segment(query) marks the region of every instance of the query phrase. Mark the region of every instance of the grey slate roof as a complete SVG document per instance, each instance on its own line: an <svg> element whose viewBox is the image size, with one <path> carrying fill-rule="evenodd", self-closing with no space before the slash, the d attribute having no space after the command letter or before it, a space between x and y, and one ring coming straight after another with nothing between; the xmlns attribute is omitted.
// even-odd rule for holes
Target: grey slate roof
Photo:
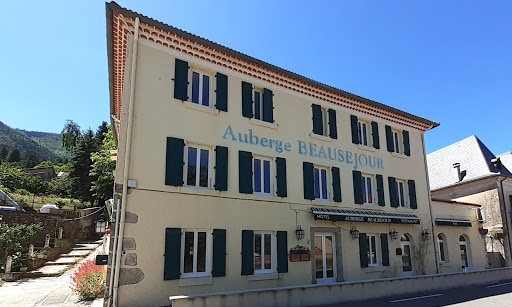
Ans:
<svg viewBox="0 0 512 307"><path fill-rule="evenodd" d="M491 160L497 157L474 135L472 136L427 155L427 161L430 185L431 190L436 190L458 184L486 177L499 175L512 176L511 172L512 168L512 155L508 152L508 156L500 158L500 160L506 160L506 164L502 162L502 168L495 167ZM460 169L463 177L460 183L456 178L453 166L454 163L460 163Z"/></svg>

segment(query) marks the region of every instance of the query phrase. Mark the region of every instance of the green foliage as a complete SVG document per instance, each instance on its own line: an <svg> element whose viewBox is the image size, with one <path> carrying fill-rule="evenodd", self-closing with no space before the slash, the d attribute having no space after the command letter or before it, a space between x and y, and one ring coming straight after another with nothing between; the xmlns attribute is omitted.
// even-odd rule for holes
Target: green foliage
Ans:
<svg viewBox="0 0 512 307"><path fill-rule="evenodd" d="M5 187L13 191L23 189L33 194L40 194L45 193L48 185L48 183L42 180L40 177L31 175L26 173L20 169L10 167L6 165L0 165L0 184Z"/></svg>
<svg viewBox="0 0 512 307"><path fill-rule="evenodd" d="M8 156L8 151L6 147L7 146L3 146L1 150L0 151L0 160L2 161L6 161L6 160Z"/></svg>
<svg viewBox="0 0 512 307"><path fill-rule="evenodd" d="M21 158L21 154L20 151L16 148L12 150L12 151L9 155L7 159L8 162L20 162Z"/></svg>
<svg viewBox="0 0 512 307"><path fill-rule="evenodd" d="M48 187L48 193L54 195L56 195L62 197L71 197L72 190L73 184L73 180L70 178L54 178L49 182Z"/></svg>
<svg viewBox="0 0 512 307"><path fill-rule="evenodd" d="M77 145L78 141L82 138L82 133L78 124L71 120L67 120L65 125L61 133L62 139L62 144L65 149L70 150L74 149Z"/></svg>
<svg viewBox="0 0 512 307"><path fill-rule="evenodd" d="M110 151L116 149L112 128L108 125L108 132L104 134L102 145L99 151L92 154L91 158L93 162L90 174L91 177L95 178L92 184L91 191L93 191L95 197L101 206L107 199L112 198L114 181L113 172L116 166L115 162L110 159L111 156Z"/></svg>
<svg viewBox="0 0 512 307"><path fill-rule="evenodd" d="M32 168L39 163L39 158L36 152L32 151L29 151L25 153L23 160L24 163L26 168Z"/></svg>
<svg viewBox="0 0 512 307"><path fill-rule="evenodd" d="M32 242L35 235L42 231L43 227L39 224L34 224L26 225L22 224L14 226L10 226L6 224L0 224L0 247L4 250L6 255L13 255L13 266L20 266L25 265L25 263L28 259L28 247ZM3 258L1 262L6 262Z"/></svg>
<svg viewBox="0 0 512 307"><path fill-rule="evenodd" d="M72 163L71 162L63 163L57 163L50 161L43 161L33 167L36 168L40 168L53 167L56 172L70 172L72 165Z"/></svg>
<svg viewBox="0 0 512 307"><path fill-rule="evenodd" d="M27 190L22 188L17 190L16 189L16 193L20 194L21 195L31 195L31 193Z"/></svg>
<svg viewBox="0 0 512 307"><path fill-rule="evenodd" d="M98 298L105 289L106 275L106 267L104 266L96 265L94 259L84 261L72 275L71 278L71 287L72 291L78 294L81 299L91 299Z"/></svg>

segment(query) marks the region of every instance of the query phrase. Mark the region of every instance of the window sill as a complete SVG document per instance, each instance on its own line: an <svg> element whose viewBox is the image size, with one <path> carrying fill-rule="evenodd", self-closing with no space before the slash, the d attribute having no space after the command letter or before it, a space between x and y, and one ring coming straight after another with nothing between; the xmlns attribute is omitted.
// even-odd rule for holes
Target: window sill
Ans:
<svg viewBox="0 0 512 307"><path fill-rule="evenodd" d="M193 277L183 278L179 280L179 286L188 286L207 285L211 285L213 282L213 278L210 276L206 276L208 277Z"/></svg>
<svg viewBox="0 0 512 307"><path fill-rule="evenodd" d="M358 149L364 150L372 152L376 152L378 150L374 148L374 147L362 145L360 144L357 145Z"/></svg>
<svg viewBox="0 0 512 307"><path fill-rule="evenodd" d="M211 189L212 188L197 188L182 186L183 187L178 187L178 192L186 194L196 194L205 195L216 196L220 196L220 191Z"/></svg>
<svg viewBox="0 0 512 307"><path fill-rule="evenodd" d="M406 159L409 157L404 154L393 152L391 152L391 154L392 156L404 159Z"/></svg>
<svg viewBox="0 0 512 307"><path fill-rule="evenodd" d="M407 212L411 213L415 212L414 209L409 208L397 207L396 210L402 212Z"/></svg>
<svg viewBox="0 0 512 307"><path fill-rule="evenodd" d="M317 139L323 141L330 142L334 141L329 137L324 135L319 135L312 132L310 132L309 135L311 138Z"/></svg>
<svg viewBox="0 0 512 307"><path fill-rule="evenodd" d="M371 267L365 268L365 273L382 272L386 271L387 267L381 266L373 266L375 267Z"/></svg>
<svg viewBox="0 0 512 307"><path fill-rule="evenodd" d="M189 109L200 111L212 114L218 115L220 112L220 111L212 107L209 107L193 103L189 101L185 101L184 104L185 107Z"/></svg>
<svg viewBox="0 0 512 307"><path fill-rule="evenodd" d="M252 124L253 124L269 128L274 129L278 129L278 127L279 125L275 123L271 123L256 119L252 118L250 120L251 125Z"/></svg>
<svg viewBox="0 0 512 307"><path fill-rule="evenodd" d="M273 272L275 273L263 273L251 275L248 276L248 280L250 281L265 280L269 280L278 279L279 277L277 272Z"/></svg>
<svg viewBox="0 0 512 307"><path fill-rule="evenodd" d="M370 209L378 211L384 211L385 206L380 206L376 204L362 204L363 209Z"/></svg>

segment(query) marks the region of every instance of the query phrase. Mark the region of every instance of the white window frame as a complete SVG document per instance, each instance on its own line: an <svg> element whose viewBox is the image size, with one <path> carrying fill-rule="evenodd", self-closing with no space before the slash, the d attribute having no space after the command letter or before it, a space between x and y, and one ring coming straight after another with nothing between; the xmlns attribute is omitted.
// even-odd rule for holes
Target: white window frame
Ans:
<svg viewBox="0 0 512 307"><path fill-rule="evenodd" d="M184 158L185 163L184 166L184 186L187 187L201 189L211 189L212 185L212 148L207 146L195 144L186 144L184 152L185 157ZM208 183L207 187L203 187L199 186L200 180L200 149L208 150L209 153L208 158ZM188 182L188 149L192 147L197 149L196 162L196 185L189 185Z"/></svg>
<svg viewBox="0 0 512 307"><path fill-rule="evenodd" d="M368 126L369 128L369 123L365 121L360 120L359 119L357 123L358 131L359 145L364 146L370 147L372 146L371 142L371 138L369 136L369 131ZM363 137L366 136L366 138ZM363 143L367 142L366 143L366 144Z"/></svg>
<svg viewBox="0 0 512 307"><path fill-rule="evenodd" d="M375 196L375 178L373 175L367 174L361 174L361 178L365 181L365 185L363 187L363 199L365 198L364 196L366 196L366 201L362 200L364 205L376 205ZM370 179L371 183L370 191L369 189L368 191L367 179ZM371 197L372 202L367 202L368 198L369 200L369 194ZM369 192L370 194L367 193Z"/></svg>
<svg viewBox="0 0 512 307"><path fill-rule="evenodd" d="M212 91L213 85L213 81L214 79L211 74L203 70L194 67L189 70L190 71L189 76L189 80L190 80L188 88L189 88L189 92L188 96L189 98L189 102L200 106L213 108L213 100L212 102L213 97L212 93L214 92ZM199 101L197 103L192 101L193 79L193 73L198 73L199 75L199 98L198 96ZM209 98L209 105L206 105L208 106L202 104L203 96L203 76L208 76L210 81L209 84L208 92Z"/></svg>
<svg viewBox="0 0 512 307"><path fill-rule="evenodd" d="M330 188L329 190L330 182L329 174L331 170L327 167L316 165L314 165L313 174L314 177L315 168L319 170L319 181L320 179L319 186L319 190L320 188L319 194L320 198L316 198L316 189L315 191L316 186L316 182L314 182L314 187L315 200L318 201L329 201L330 199ZM323 181L322 183L321 178L321 173L322 169L326 171L326 183L325 181L326 189L326 198L324 199L321 194Z"/></svg>
<svg viewBox="0 0 512 307"><path fill-rule="evenodd" d="M444 235L438 234L436 237L437 244L439 253L439 261L440 263L444 263L447 262L447 254L446 241L443 236ZM442 250L442 254L441 252Z"/></svg>
<svg viewBox="0 0 512 307"><path fill-rule="evenodd" d="M366 234L368 246L367 245L368 253L368 266L371 267L376 267L380 266L380 247L379 240L380 236L376 234ZM373 251L372 250L371 242L371 238L375 238L375 251ZM376 253L375 254L375 263L372 263L372 258L371 256L372 252Z"/></svg>
<svg viewBox="0 0 512 307"><path fill-rule="evenodd" d="M399 208L409 208L408 195L408 186L406 181L405 180L397 179L397 188L398 202ZM402 192L404 193L401 193L400 189L400 185L404 186L403 187Z"/></svg>
<svg viewBox="0 0 512 307"><path fill-rule="evenodd" d="M397 130L392 130L393 145L393 149L395 153L403 153L402 144L402 139L401 132Z"/></svg>
<svg viewBox="0 0 512 307"><path fill-rule="evenodd" d="M259 195L274 195L274 159L272 158L267 157L263 156L254 156L253 159L252 172L253 170L253 188L254 194ZM270 185L270 192L265 194L264 189L264 176L263 161L269 161L270 163L270 179L269 177ZM260 186L262 191L258 192L256 192L255 187L255 183L257 178L255 178L254 166L254 162L256 159L260 160L260 171L261 169L260 178Z"/></svg>
<svg viewBox="0 0 512 307"><path fill-rule="evenodd" d="M322 133L323 136L329 136L328 117L328 109L323 107L321 107L322 121L322 126L323 130Z"/></svg>
<svg viewBox="0 0 512 307"><path fill-rule="evenodd" d="M253 118L259 120L264 121L263 118L264 107L263 106L263 96L264 92L263 89L259 88L253 88L252 98L253 100L253 107L252 105L253 113ZM260 93L259 94L260 99L260 103L259 110L260 118L256 118L256 92Z"/></svg>
<svg viewBox="0 0 512 307"><path fill-rule="evenodd" d="M255 252L256 236L257 234L261 235L261 249L262 253L261 253L263 257L261 262L261 266L259 269L255 267L255 256L253 259L254 274L265 274L272 273L276 272L277 265L276 260L277 262L277 245L275 233L274 231L254 231L254 235L253 242L254 250ZM265 253L264 252L264 234L270 234L271 238L271 269L264 269L264 262L265 264L264 257Z"/></svg>
<svg viewBox="0 0 512 307"><path fill-rule="evenodd" d="M207 277L211 276L212 266L212 252L213 248L212 229L184 229L181 238L181 258L180 262L181 272L181 278ZM185 233L189 232L194 233L194 243L193 248L194 252L193 259L193 272L189 273L184 272L185 267L184 263L185 259ZM201 232L206 232L206 255L205 272L197 272L197 255L198 233Z"/></svg>

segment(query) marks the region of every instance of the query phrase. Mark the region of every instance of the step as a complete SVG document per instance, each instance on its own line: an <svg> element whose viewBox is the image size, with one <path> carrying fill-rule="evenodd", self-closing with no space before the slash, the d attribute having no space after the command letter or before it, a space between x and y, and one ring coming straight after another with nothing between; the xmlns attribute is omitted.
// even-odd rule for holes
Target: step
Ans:
<svg viewBox="0 0 512 307"><path fill-rule="evenodd" d="M36 275L41 276L58 276L68 268L68 265L50 265L48 266L44 266L35 271L31 272Z"/></svg>
<svg viewBox="0 0 512 307"><path fill-rule="evenodd" d="M74 264L82 258L80 257L61 257L63 258L59 258L54 261L50 261L45 263L45 265L49 265L53 266L58 265L70 265Z"/></svg>
<svg viewBox="0 0 512 307"><path fill-rule="evenodd" d="M67 254L63 254L59 256L61 257L83 257L91 253L91 250L73 250Z"/></svg>

